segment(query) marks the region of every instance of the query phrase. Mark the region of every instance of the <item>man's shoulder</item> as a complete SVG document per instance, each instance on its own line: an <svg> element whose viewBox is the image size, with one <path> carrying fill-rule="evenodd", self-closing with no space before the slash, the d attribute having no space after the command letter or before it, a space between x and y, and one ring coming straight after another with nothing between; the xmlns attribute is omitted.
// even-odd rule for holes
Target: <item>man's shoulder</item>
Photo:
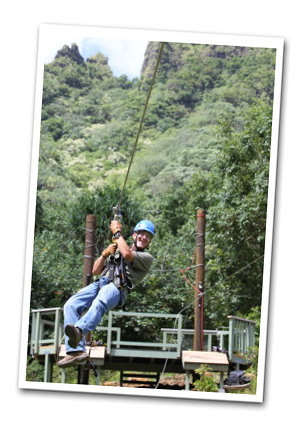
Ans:
<svg viewBox="0 0 304 428"><path fill-rule="evenodd" d="M153 261L153 257L149 252L145 251L134 251L134 256L135 254L133 265L135 266L137 263L142 264L142 263L146 264L150 266L151 265Z"/></svg>
<svg viewBox="0 0 304 428"><path fill-rule="evenodd" d="M149 258L153 258L153 257L150 252L146 251L136 251L136 253L140 256L138 257Z"/></svg>

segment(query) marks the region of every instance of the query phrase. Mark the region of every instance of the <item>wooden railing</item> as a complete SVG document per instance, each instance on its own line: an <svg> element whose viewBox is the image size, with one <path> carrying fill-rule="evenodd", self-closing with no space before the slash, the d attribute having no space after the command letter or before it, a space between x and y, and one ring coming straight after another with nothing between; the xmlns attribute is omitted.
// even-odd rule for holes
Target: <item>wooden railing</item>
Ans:
<svg viewBox="0 0 304 428"><path fill-rule="evenodd" d="M30 348L30 354L35 357L43 356L44 362L44 382L51 382L52 364L51 356L58 353L60 343L63 336L63 330L61 320L62 308L50 308L48 309L44 309L32 310Z"/></svg>
<svg viewBox="0 0 304 428"><path fill-rule="evenodd" d="M106 351L108 355L127 356L150 356L154 358L162 358L166 351L166 358L180 358L182 350L189 350L193 349L193 341L186 339L194 335L194 330L190 329L182 329L182 316L178 314L144 313L117 311L110 311L108 314L108 326L98 326L96 330L102 330L106 332ZM221 326L221 330L204 330L204 351L212 351L215 345L227 350L228 357L229 361L238 364L246 364L248 349L254 346L255 342L255 322L253 321L233 316L228 316L229 322L229 327L225 328ZM63 336L63 331L61 321L62 308L51 308L47 309L32 310L32 323L30 345L30 351L31 355L45 355L47 360L49 355L57 353ZM174 328L161 328L160 337L158 341L152 342L123 340L121 336L121 328L113 325L114 319L118 317L161 318L174 320Z"/></svg>
<svg viewBox="0 0 304 428"><path fill-rule="evenodd" d="M30 354L32 355L39 354L37 355L50 354L56 354L61 341L63 334L61 319L62 309L58 307L57 308L53 308L32 310L31 340L30 341Z"/></svg>
<svg viewBox="0 0 304 428"><path fill-rule="evenodd" d="M108 314L108 326L101 329L107 330L107 347L106 351L108 355L123 356L133 356L131 357L139 356L155 358L164 358L164 350L165 352L165 358L179 358L181 354L182 336L182 316L178 314L150 313L124 312L125 311L110 311ZM167 341L165 336L163 334L162 340L153 342L123 340L119 330L119 334L117 334L117 327L113 327L114 318L117 317L157 318L169 319L173 319L177 325L176 332L177 335L176 340ZM116 340L113 341L112 334L115 330L116 334Z"/></svg>
<svg viewBox="0 0 304 428"><path fill-rule="evenodd" d="M255 322L250 320L237 317L233 316L228 316L229 322L229 340L228 357L231 362L238 364L242 363L245 364L249 362L247 357L248 349L255 345Z"/></svg>
<svg viewBox="0 0 304 428"><path fill-rule="evenodd" d="M211 352L215 346L223 349L228 346L229 333L228 329L226 330L204 330L204 343L203 350L206 351ZM193 343L194 329L181 329L182 339L182 350L193 350ZM162 328L163 334L166 336L172 334L176 334L178 329L172 329Z"/></svg>

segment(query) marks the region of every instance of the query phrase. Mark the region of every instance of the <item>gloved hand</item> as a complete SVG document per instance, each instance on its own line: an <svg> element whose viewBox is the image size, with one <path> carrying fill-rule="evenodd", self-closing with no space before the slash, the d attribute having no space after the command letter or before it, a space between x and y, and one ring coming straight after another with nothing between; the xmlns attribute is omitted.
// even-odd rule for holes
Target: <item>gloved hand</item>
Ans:
<svg viewBox="0 0 304 428"><path fill-rule="evenodd" d="M111 244L104 250L103 250L102 254L103 258L107 259L110 255L115 254L116 248L117 248L117 244Z"/></svg>
<svg viewBox="0 0 304 428"><path fill-rule="evenodd" d="M112 220L114 221L111 221L110 225L110 229L113 234L114 234L119 231L122 231L122 226L120 222L116 220Z"/></svg>

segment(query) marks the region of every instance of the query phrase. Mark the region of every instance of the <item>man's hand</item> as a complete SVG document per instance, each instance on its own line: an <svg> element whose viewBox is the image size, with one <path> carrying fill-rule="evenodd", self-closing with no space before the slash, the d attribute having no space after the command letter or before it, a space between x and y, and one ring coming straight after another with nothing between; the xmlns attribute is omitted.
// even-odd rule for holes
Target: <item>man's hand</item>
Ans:
<svg viewBox="0 0 304 428"><path fill-rule="evenodd" d="M122 229L122 226L120 222L116 220L112 220L114 221L111 221L110 225L110 229L113 235L117 232L120 231L121 233Z"/></svg>
<svg viewBox="0 0 304 428"><path fill-rule="evenodd" d="M117 248L117 244L110 244L102 253L102 257L105 259L109 257L110 255L115 254L116 248Z"/></svg>

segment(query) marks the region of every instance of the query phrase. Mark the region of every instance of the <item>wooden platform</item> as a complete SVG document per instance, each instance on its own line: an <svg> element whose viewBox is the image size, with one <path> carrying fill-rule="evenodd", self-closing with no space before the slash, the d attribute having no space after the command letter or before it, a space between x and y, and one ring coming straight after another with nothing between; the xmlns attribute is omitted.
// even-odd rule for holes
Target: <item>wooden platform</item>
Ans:
<svg viewBox="0 0 304 428"><path fill-rule="evenodd" d="M229 362L239 366L251 363L245 357L248 347L254 346L254 322L236 317L229 316L229 326L221 330L204 330L208 343L205 348L207 352L190 351L182 350L192 348L194 330L182 328L182 314L127 312L120 310L118 311L109 311L107 325L99 326L95 329L100 333L102 340L108 346L87 347L86 351L99 372L103 370L115 371L148 372L162 373L164 369L169 373L187 373L188 379L192 372L203 364L209 366L210 370L219 372L222 379L224 371L228 371L228 360L226 355L218 352L211 352L213 343L220 336L219 343L221 348L227 349ZM65 346L60 344L63 336L62 308L32 309L30 349L30 355L44 364L44 382L52 382L52 366L66 355ZM147 342L143 331L138 341L122 339L122 331L120 326L126 323L122 317L141 318L152 318L163 319L158 336L154 338L155 342Z"/></svg>
<svg viewBox="0 0 304 428"><path fill-rule="evenodd" d="M103 365L105 360L105 347L103 346L95 346L89 347L88 345L86 348L86 352L90 357L94 364L99 365ZM65 345L61 345L60 347L59 356L59 360L65 357L66 355Z"/></svg>
<svg viewBox="0 0 304 428"><path fill-rule="evenodd" d="M182 351L182 363L184 368L186 372L186 390L189 390L190 386L190 372L195 370L199 368L203 364L207 364L211 371L220 372L220 385L219 392L224 392L223 377L223 372L228 372L229 366L229 362L226 354L215 352L192 351Z"/></svg>
<svg viewBox="0 0 304 428"><path fill-rule="evenodd" d="M221 353L217 352L192 351L191 351L182 351L182 360L184 368L187 369L193 370L197 369L200 365L205 364L209 366L213 371L227 371L229 366L229 362L226 354Z"/></svg>

